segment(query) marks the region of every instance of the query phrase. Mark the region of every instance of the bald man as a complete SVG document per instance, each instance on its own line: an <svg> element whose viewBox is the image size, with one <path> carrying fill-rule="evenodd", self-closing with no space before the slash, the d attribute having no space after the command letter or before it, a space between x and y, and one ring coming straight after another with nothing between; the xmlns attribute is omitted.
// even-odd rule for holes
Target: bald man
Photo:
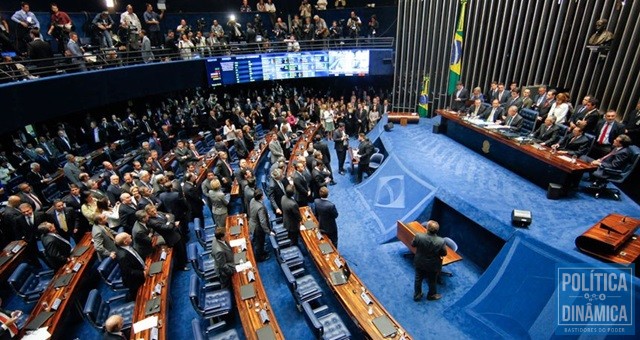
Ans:
<svg viewBox="0 0 640 340"><path fill-rule="evenodd" d="M138 289L145 281L145 273L146 267L144 259L140 256L132 246L133 239L128 233L120 233L115 237L116 249L116 259L120 266L124 285L129 288L129 292L128 296L129 300L135 299Z"/></svg>
<svg viewBox="0 0 640 340"><path fill-rule="evenodd" d="M105 322L105 332L103 336L103 340L122 340L126 339L122 331L124 324L124 319L119 314L114 314L108 318Z"/></svg>

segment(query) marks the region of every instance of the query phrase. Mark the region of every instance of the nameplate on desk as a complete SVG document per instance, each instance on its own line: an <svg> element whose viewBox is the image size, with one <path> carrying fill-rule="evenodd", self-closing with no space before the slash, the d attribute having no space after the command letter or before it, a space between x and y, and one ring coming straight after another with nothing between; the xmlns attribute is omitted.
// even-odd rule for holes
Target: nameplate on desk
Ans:
<svg viewBox="0 0 640 340"><path fill-rule="evenodd" d="M149 269L149 275L154 275L158 273L162 272L163 261L157 261L153 263L152 263Z"/></svg>
<svg viewBox="0 0 640 340"><path fill-rule="evenodd" d="M154 288L153 292L159 295L160 294L161 294L162 289L162 285L161 283L157 283L154 287Z"/></svg>
<svg viewBox="0 0 640 340"><path fill-rule="evenodd" d="M163 250L161 253L160 260L162 261L166 260L167 255L166 251Z"/></svg>
<svg viewBox="0 0 640 340"><path fill-rule="evenodd" d="M368 305L373 303L373 302L370 298L366 292L362 292L360 296L361 296L362 300Z"/></svg>
<svg viewBox="0 0 640 340"><path fill-rule="evenodd" d="M322 233L318 230L316 230L316 237L320 242L323 238L323 237Z"/></svg>
<svg viewBox="0 0 640 340"><path fill-rule="evenodd" d="M56 298L52 304L51 306L51 310L57 310L59 307L62 301L60 298Z"/></svg>
<svg viewBox="0 0 640 340"><path fill-rule="evenodd" d="M78 257L80 256L89 249L89 246L76 246L71 256L74 257Z"/></svg>
<svg viewBox="0 0 640 340"><path fill-rule="evenodd" d="M148 300L145 305L145 316L148 316L152 314L156 314L156 313L160 312L160 297L155 297L155 298Z"/></svg>
<svg viewBox="0 0 640 340"><path fill-rule="evenodd" d="M238 225L234 226L232 226L229 231L230 235L235 236L240 234L241 232L241 227Z"/></svg>
<svg viewBox="0 0 640 340"><path fill-rule="evenodd" d="M73 266L72 270L75 272L78 272L82 266L82 263L77 263Z"/></svg>
<svg viewBox="0 0 640 340"><path fill-rule="evenodd" d="M307 230L311 230L315 228L316 228L316 224L311 220L309 219L304 222L304 225Z"/></svg>
<svg viewBox="0 0 640 340"><path fill-rule="evenodd" d="M54 284L54 287L57 288L63 287L68 285L72 278L74 274L75 273L68 273L63 275L56 280Z"/></svg>
<svg viewBox="0 0 640 340"><path fill-rule="evenodd" d="M339 257L336 257L334 260L334 262L338 268L341 268L343 265Z"/></svg>
<svg viewBox="0 0 640 340"><path fill-rule="evenodd" d="M274 340L275 338L275 334L270 324L262 327L257 330L256 331L257 338L260 340Z"/></svg>
<svg viewBox="0 0 640 340"><path fill-rule="evenodd" d="M328 254L333 253L333 249L330 244L326 242L323 242L319 244L320 251L321 251L323 255L327 255Z"/></svg>
<svg viewBox="0 0 640 340"><path fill-rule="evenodd" d="M18 244L12 248L11 251L11 252L15 254L19 252L22 248L23 246L19 244Z"/></svg>
<svg viewBox="0 0 640 340"><path fill-rule="evenodd" d="M248 282L252 282L255 281L255 276L253 272L254 271L248 271L247 274L247 278Z"/></svg>
<svg viewBox="0 0 640 340"><path fill-rule="evenodd" d="M260 309L259 314L260 319L262 323L263 324L264 324L270 321L269 317L265 309Z"/></svg>
<svg viewBox="0 0 640 340"><path fill-rule="evenodd" d="M138 333L145 330L150 329L157 326L158 324L158 316L153 315L155 316L148 317L135 323L132 325L133 333Z"/></svg>
<svg viewBox="0 0 640 340"><path fill-rule="evenodd" d="M243 226L244 224L244 220L242 218L238 218L237 220L237 224L240 226Z"/></svg>
<svg viewBox="0 0 640 340"><path fill-rule="evenodd" d="M241 299L244 300L252 298L256 296L254 284L250 283L251 284L242 285L240 288Z"/></svg>
<svg viewBox="0 0 640 340"><path fill-rule="evenodd" d="M250 262L244 262L244 263L236 265L235 268L236 268L236 272L241 272L245 270L248 270L252 268L252 263Z"/></svg>
<svg viewBox="0 0 640 340"><path fill-rule="evenodd" d="M159 336L159 329L156 327L152 327L154 328L151 328L150 336L150 340L158 340Z"/></svg>
<svg viewBox="0 0 640 340"><path fill-rule="evenodd" d="M246 253L245 251L238 253L234 253L233 258L234 256L234 264L238 264L242 263L247 262Z"/></svg>

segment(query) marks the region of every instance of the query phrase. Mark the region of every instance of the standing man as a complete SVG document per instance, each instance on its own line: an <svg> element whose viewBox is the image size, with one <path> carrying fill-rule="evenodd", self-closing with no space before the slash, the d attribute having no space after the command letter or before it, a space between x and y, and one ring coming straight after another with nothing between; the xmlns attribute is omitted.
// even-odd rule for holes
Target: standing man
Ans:
<svg viewBox="0 0 640 340"><path fill-rule="evenodd" d="M367 173L369 176L369 164L371 156L374 154L375 150L373 146L364 133L360 133L358 137L360 144L358 148L358 161L357 180L356 178L357 184L361 182L363 178L363 173Z"/></svg>
<svg viewBox="0 0 640 340"><path fill-rule="evenodd" d="M84 58L84 51L82 47L78 44L79 38L76 32L71 32L69 35L70 39L67 45L67 51L72 58L71 60L73 65L75 65L74 72L76 68L83 72L87 70Z"/></svg>
<svg viewBox="0 0 640 340"><path fill-rule="evenodd" d="M349 139L349 136L345 132L345 124L341 122L338 125L338 129L333 132L333 139L335 143L335 149L337 154L338 160L338 169L340 174L343 175L345 174L344 166Z"/></svg>
<svg viewBox="0 0 640 340"><path fill-rule="evenodd" d="M62 11L60 11L56 3L51 3L50 7L51 11L51 19L50 26L47 33L56 39L58 47L58 53L64 54L65 47L69 39L69 33L71 32L73 24L68 14Z"/></svg>
<svg viewBox="0 0 640 340"><path fill-rule="evenodd" d="M300 207L307 206L310 201L311 195L310 183L309 182L303 173L305 170L305 163L302 161L298 161L295 164L295 171L293 175L293 182L295 189L295 199Z"/></svg>
<svg viewBox="0 0 640 340"><path fill-rule="evenodd" d="M145 275L146 267L144 259L131 246L133 241L131 235L125 233L121 233L115 236L115 241L117 248L116 253L116 257L122 272L122 277L124 285L129 289L128 298L130 300L134 300L137 295L138 288L145 282Z"/></svg>
<svg viewBox="0 0 640 340"><path fill-rule="evenodd" d="M164 16L164 10L161 10L160 15L153 11L153 7L150 3L146 3L146 12L143 14L143 18L147 26L147 30L152 46L156 47L161 45L162 41L162 35L160 29L160 22Z"/></svg>
<svg viewBox="0 0 640 340"><path fill-rule="evenodd" d="M215 261L216 267L220 276L221 288L225 288L231 286L231 279L234 273L236 272L233 257L233 252L229 244L225 240L226 228L219 226L215 230L215 240L212 244L211 250L211 255Z"/></svg>
<svg viewBox="0 0 640 340"><path fill-rule="evenodd" d="M269 217L266 211L266 208L263 203L263 193L261 189L256 189L252 200L250 204L249 226L251 231L253 229L253 243L256 259L258 262L262 262L270 258L270 255L266 252L265 245L266 235L271 233Z"/></svg>
<svg viewBox="0 0 640 340"><path fill-rule="evenodd" d="M466 102L469 98L469 92L460 81L456 85L456 90L454 93L451 105L451 110L456 111L460 111L464 110L466 106Z"/></svg>
<svg viewBox="0 0 640 340"><path fill-rule="evenodd" d="M211 190L207 194L211 203L212 209L212 215L217 227L226 227L226 219L228 215L228 207L230 200L230 195L226 195L221 189L221 185L219 179L213 179L211 182Z"/></svg>
<svg viewBox="0 0 640 340"><path fill-rule="evenodd" d="M138 38L138 33L141 28L141 24L138 16L134 13L132 5L128 4L125 12L121 14L120 21L120 26L123 28L128 30L128 47L133 50L138 50L140 46Z"/></svg>
<svg viewBox="0 0 640 340"><path fill-rule="evenodd" d="M319 193L320 198L315 199L315 214L318 219L320 231L327 235L337 249L338 246L338 232L336 220L339 214L334 204L328 200L329 190L325 187L321 187Z"/></svg>
<svg viewBox="0 0 640 340"><path fill-rule="evenodd" d="M422 282L426 277L429 289L427 296L427 300L437 300L441 298L441 294L437 294L437 279L442 267L442 257L446 256L447 252L445 245L444 239L438 236L439 225L436 221L430 220L422 225L427 228L427 233L420 233L416 234L412 242L412 246L416 248L416 253L414 259L415 272L414 289L414 301L419 301L422 297Z"/></svg>
<svg viewBox="0 0 640 340"><path fill-rule="evenodd" d="M11 19L16 23L16 47L18 54L22 55L27 52L27 45L30 41L30 30L35 28L36 29L40 29L40 24L34 13L30 11L29 3L25 2L21 2L21 9L17 11L12 15Z"/></svg>
<svg viewBox="0 0 640 340"><path fill-rule="evenodd" d="M299 237L300 231L301 217L298 204L296 202L293 198L294 194L294 187L290 184L285 188L286 195L282 197L282 202L281 202L283 217L283 227L288 231L288 237L291 241L293 245L297 245Z"/></svg>

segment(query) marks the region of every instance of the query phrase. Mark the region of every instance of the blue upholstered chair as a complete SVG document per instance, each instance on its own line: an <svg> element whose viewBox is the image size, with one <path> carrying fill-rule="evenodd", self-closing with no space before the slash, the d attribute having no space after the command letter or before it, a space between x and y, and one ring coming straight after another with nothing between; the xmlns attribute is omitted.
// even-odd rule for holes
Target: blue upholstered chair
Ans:
<svg viewBox="0 0 640 340"><path fill-rule="evenodd" d="M283 272L284 273L290 289L296 301L298 308L301 309L302 302L307 302L318 298L322 296L322 292L316 280L310 275L306 275L296 278L285 262L284 263L280 265Z"/></svg>
<svg viewBox="0 0 640 340"><path fill-rule="evenodd" d="M596 198L603 196L613 196L615 199L620 200L620 190L615 188L611 188L607 186L608 183L621 184L631 175L638 164L640 159L640 148L632 144L629 148L630 157L631 161L624 168L619 170L602 168L602 176L598 177L598 172L593 173L593 176L603 181L603 184L597 185L593 187L586 187L587 191L592 192Z"/></svg>
<svg viewBox="0 0 640 340"><path fill-rule="evenodd" d="M215 238L215 228L211 228L203 229L200 225L199 220L198 223L194 223L194 232L198 241L202 246L203 248L208 249L209 249L211 244Z"/></svg>
<svg viewBox="0 0 640 340"><path fill-rule="evenodd" d="M317 339L332 340L340 340L349 339L351 335L347 327L338 315L334 312L328 312L328 308L326 305L322 305L316 308L312 308L308 302L303 302L302 307L306 317L306 319L315 334Z"/></svg>
<svg viewBox="0 0 640 340"><path fill-rule="evenodd" d="M126 302L126 294L115 296L105 301L101 296L97 289L93 289L89 293L83 310L83 314L90 324L100 331L104 331L104 322L112 315L118 314L123 318L124 322L123 330L129 329L132 324L132 320L135 307L135 302Z"/></svg>
<svg viewBox="0 0 640 340"><path fill-rule="evenodd" d="M384 160L384 155L379 153L374 153L371 157L370 159L369 168L375 171L375 170L379 168Z"/></svg>
<svg viewBox="0 0 640 340"><path fill-rule="evenodd" d="M38 270L31 266L25 263L18 264L18 266L9 278L8 283L14 292L19 296L27 303L34 302L38 300L51 281L54 273L52 270Z"/></svg>
<svg viewBox="0 0 640 340"><path fill-rule="evenodd" d="M230 291L226 289L220 289L216 290L219 286L219 284L213 283L206 283L203 285L196 274L192 274L190 281L190 285L189 294L192 305L196 312L202 317L207 319L216 318L226 315L229 313L232 307L232 299Z"/></svg>
<svg viewBox="0 0 640 340"><path fill-rule="evenodd" d="M195 317L192 321L192 329L194 337L194 340L237 340L241 339L236 330L233 328L222 332L218 332L220 328L224 327L227 324L224 322L220 322L213 325L208 325L209 321L205 322L208 324L203 324L203 321Z"/></svg>
<svg viewBox="0 0 640 340"><path fill-rule="evenodd" d="M191 263L197 275L201 278L207 281L211 281L219 277L217 269L216 270L215 260L210 256L211 252L209 251L202 252L198 247L197 243L193 242L187 245L187 258Z"/></svg>
<svg viewBox="0 0 640 340"><path fill-rule="evenodd" d="M458 246L456 242L452 239L448 237L444 237L443 239L446 245L447 246L452 250L455 252L457 252L458 248ZM453 273L444 271L441 271L441 275L445 275L450 277L453 276Z"/></svg>
<svg viewBox="0 0 640 340"><path fill-rule="evenodd" d="M102 261L98 267L98 272L101 277L106 284L113 290L122 290L127 289L124 284L122 280L122 274L119 265L116 260L115 260L110 257L106 257Z"/></svg>
<svg viewBox="0 0 640 340"><path fill-rule="evenodd" d="M518 112L523 118L523 122L522 127L520 131L523 135L528 134L532 132L535 126L537 117L538 117L538 112L534 110L530 109L522 109Z"/></svg>
<svg viewBox="0 0 640 340"><path fill-rule="evenodd" d="M304 270L302 267L304 263L304 259L303 255L300 250L298 246L280 247L280 246L275 235L269 235L269 239L273 249L276 256L277 261L281 264L286 264L292 272L295 277L299 271Z"/></svg>

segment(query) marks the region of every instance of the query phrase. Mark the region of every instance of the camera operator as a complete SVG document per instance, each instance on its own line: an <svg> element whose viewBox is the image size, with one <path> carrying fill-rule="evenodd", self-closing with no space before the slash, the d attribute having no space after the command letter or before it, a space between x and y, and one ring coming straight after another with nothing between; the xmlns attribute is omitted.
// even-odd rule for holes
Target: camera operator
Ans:
<svg viewBox="0 0 640 340"><path fill-rule="evenodd" d="M133 8L130 4L126 6L126 12L122 13L120 19L120 26L127 30L128 44L128 48L135 50L139 50L140 46L138 37L139 31L141 28L141 23L137 15L133 12Z"/></svg>
<svg viewBox="0 0 640 340"><path fill-rule="evenodd" d="M339 22L334 20L332 23L331 27L329 29L329 37L332 41L336 42L339 40L341 40L343 31L342 27L344 23L344 19L343 19Z"/></svg>
<svg viewBox="0 0 640 340"><path fill-rule="evenodd" d="M181 19L180 23L176 28L177 38L180 40L183 34L188 34L191 30L191 29L190 25L188 25L185 19Z"/></svg>
<svg viewBox="0 0 640 340"><path fill-rule="evenodd" d="M369 33L368 37L371 38L377 37L378 35L379 23L375 14L373 14L370 19L369 23L368 24L369 29Z"/></svg>
<svg viewBox="0 0 640 340"><path fill-rule="evenodd" d="M31 40L30 34L30 30L35 28L40 29L40 24L34 13L30 11L29 3L23 2L21 4L21 9L17 11L12 15L11 20L17 23L16 36L16 47L18 54L22 55L26 53L28 49L27 45Z"/></svg>
<svg viewBox="0 0 640 340"><path fill-rule="evenodd" d="M286 32L287 32L287 24L283 22L281 18L279 17L278 17L273 30L275 40L284 40Z"/></svg>
<svg viewBox="0 0 640 340"><path fill-rule="evenodd" d="M265 34L263 26L262 18L259 13L254 16L253 24L256 34L264 37Z"/></svg>
<svg viewBox="0 0 640 340"><path fill-rule="evenodd" d="M350 17L347 22L347 26L349 30L349 37L354 38L358 38L362 23L360 19L355 13L356 12L352 11Z"/></svg>

